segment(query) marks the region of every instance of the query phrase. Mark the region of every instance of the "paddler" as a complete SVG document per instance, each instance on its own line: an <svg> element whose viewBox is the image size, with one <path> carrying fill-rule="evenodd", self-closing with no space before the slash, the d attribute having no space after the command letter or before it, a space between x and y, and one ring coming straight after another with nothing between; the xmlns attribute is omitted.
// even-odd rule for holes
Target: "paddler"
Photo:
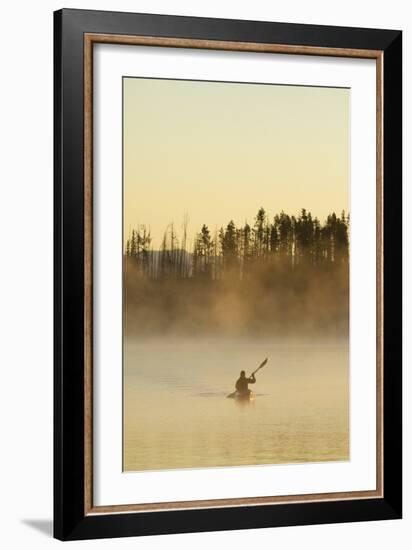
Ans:
<svg viewBox="0 0 412 550"><path fill-rule="evenodd" d="M246 377L245 371L243 369L240 373L240 376L235 385L236 389L236 390L241 396L245 396L250 394L251 392L252 391L248 389L248 384L254 384L256 381L254 372L250 377Z"/></svg>

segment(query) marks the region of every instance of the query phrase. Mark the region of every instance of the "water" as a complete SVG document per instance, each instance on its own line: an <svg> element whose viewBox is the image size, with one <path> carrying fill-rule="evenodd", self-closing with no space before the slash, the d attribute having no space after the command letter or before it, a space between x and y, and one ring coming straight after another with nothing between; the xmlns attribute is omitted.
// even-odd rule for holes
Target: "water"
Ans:
<svg viewBox="0 0 412 550"><path fill-rule="evenodd" d="M125 344L124 394L124 470L129 471L331 461L349 460L349 358L347 341L333 340L257 340L157 339L141 341L126 339ZM239 402L225 397L234 390L234 384L242 368L248 376L266 356L270 361L257 375L257 384L250 386L256 397L250 402Z"/></svg>

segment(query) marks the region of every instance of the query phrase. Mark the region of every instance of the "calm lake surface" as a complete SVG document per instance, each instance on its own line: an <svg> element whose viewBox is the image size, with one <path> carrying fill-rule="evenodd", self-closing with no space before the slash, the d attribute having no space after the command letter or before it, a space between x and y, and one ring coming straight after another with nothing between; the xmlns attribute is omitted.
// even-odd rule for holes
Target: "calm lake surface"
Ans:
<svg viewBox="0 0 412 550"><path fill-rule="evenodd" d="M124 470L129 471L329 461L349 460L349 350L347 341L306 339L257 340L170 339L139 340L125 339L124 392ZM266 357L270 358L268 364L256 375L257 383L250 386L254 393L254 399L247 403L225 398L233 389L242 368L248 376Z"/></svg>

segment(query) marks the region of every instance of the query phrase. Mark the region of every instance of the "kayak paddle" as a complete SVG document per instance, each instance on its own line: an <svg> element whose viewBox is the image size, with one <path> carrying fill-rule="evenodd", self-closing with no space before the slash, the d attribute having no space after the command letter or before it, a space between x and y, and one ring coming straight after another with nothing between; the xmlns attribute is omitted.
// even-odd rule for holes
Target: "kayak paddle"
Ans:
<svg viewBox="0 0 412 550"><path fill-rule="evenodd" d="M265 358L265 359L259 366L252 374L252 376L255 374L262 368L267 364L268 360L268 358Z"/></svg>

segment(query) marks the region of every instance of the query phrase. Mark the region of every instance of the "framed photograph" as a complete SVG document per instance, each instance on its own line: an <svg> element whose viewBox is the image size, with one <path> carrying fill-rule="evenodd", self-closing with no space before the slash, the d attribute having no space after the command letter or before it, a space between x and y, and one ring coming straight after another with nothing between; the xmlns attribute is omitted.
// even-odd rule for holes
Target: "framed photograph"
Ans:
<svg viewBox="0 0 412 550"><path fill-rule="evenodd" d="M398 31L76 10L55 12L55 456L54 533L63 540L401 518L402 508L401 350L402 34Z"/></svg>

